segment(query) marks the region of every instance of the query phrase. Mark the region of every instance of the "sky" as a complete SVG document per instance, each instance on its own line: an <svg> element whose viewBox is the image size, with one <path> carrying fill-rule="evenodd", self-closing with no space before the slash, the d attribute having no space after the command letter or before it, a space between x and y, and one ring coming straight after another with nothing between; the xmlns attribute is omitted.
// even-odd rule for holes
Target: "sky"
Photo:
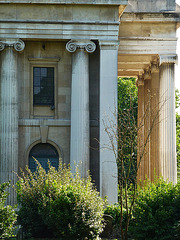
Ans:
<svg viewBox="0 0 180 240"><path fill-rule="evenodd" d="M178 60L178 65L175 66L175 85L177 89L179 89L180 92L180 28L178 28L177 33L177 39L178 37L177 46L177 54L179 59ZM176 3L180 5L180 0L176 0ZM177 111L180 115L180 107Z"/></svg>

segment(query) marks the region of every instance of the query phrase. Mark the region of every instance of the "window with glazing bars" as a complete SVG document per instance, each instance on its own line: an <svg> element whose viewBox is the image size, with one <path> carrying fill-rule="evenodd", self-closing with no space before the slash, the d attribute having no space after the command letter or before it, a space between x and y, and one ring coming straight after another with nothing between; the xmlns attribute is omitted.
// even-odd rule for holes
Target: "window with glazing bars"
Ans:
<svg viewBox="0 0 180 240"><path fill-rule="evenodd" d="M54 67L33 67L33 105L45 105L54 106Z"/></svg>

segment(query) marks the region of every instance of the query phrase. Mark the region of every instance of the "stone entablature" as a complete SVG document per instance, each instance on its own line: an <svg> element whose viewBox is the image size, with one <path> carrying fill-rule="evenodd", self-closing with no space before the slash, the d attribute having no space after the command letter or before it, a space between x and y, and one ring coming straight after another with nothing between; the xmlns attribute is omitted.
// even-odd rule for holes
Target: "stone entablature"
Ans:
<svg viewBox="0 0 180 240"><path fill-rule="evenodd" d="M128 3L129 3L125 11L130 12L157 12L174 11L175 9L175 0L129 0Z"/></svg>
<svg viewBox="0 0 180 240"><path fill-rule="evenodd" d="M51 4L51 2L44 4L23 4L18 4L14 3L8 4L7 0L6 4L1 4L0 11L0 22L1 26L0 31L0 39L7 38L35 39L61 40L78 39L81 35L81 39L108 40L118 40L119 16L119 6L110 4L106 5L88 4L90 5L62 4ZM118 4L122 4L120 0Z"/></svg>
<svg viewBox="0 0 180 240"><path fill-rule="evenodd" d="M81 0L0 0L0 3L20 3L27 4L25 3L36 4L72 4L77 5L81 4L86 5L92 4L93 5L126 5L128 4L128 0L85 0L87 1Z"/></svg>

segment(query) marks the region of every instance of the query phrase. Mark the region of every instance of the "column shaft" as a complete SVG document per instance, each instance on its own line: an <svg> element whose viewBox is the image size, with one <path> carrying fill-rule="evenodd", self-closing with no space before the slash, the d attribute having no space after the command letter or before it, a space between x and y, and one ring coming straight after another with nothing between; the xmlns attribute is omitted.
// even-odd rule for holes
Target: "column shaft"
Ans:
<svg viewBox="0 0 180 240"><path fill-rule="evenodd" d="M18 93L17 70L17 53L13 49L13 47L7 47L2 51L1 56L1 81L0 104L0 134L1 138L0 151L0 182L6 182L10 180L12 181L12 185L16 183L16 175L14 174L18 172ZM14 204L16 201L16 196L14 191L11 187L10 192L10 196L8 204Z"/></svg>
<svg viewBox="0 0 180 240"><path fill-rule="evenodd" d="M116 45L112 46L105 46L101 45L100 48L100 193L102 197L108 196L109 203L113 203L117 202L117 171L116 156L113 151L113 146L117 151L117 139L115 135L116 134L117 120L117 64L118 48ZM111 145L111 141L105 129L111 125L109 130L112 135L112 140L114 137L114 146Z"/></svg>
<svg viewBox="0 0 180 240"><path fill-rule="evenodd" d="M151 79L146 79L144 82L144 145L145 149L144 154L144 176L142 180L144 180L147 176L150 180L151 178L151 169L150 152L151 152L150 143L151 138L150 131L151 131L150 120L151 112L150 114L151 98L151 86L150 88Z"/></svg>
<svg viewBox="0 0 180 240"><path fill-rule="evenodd" d="M89 169L89 144L90 146L89 137L89 62L88 53L83 49L79 49L72 55L72 82L71 105L71 147L70 154L71 154L70 158L72 170L74 173L75 163L78 164L81 160L81 164L80 166L82 177L87 177L87 172Z"/></svg>
<svg viewBox="0 0 180 240"><path fill-rule="evenodd" d="M139 130L137 134L137 164L138 170L137 175L138 179L144 179L145 171L145 166L143 150L144 150L144 81L142 80L138 80L138 128Z"/></svg>
<svg viewBox="0 0 180 240"><path fill-rule="evenodd" d="M175 183L177 182L177 174L176 151L176 128L175 121L176 123L175 116L175 93L174 70L174 63L170 62L164 62L160 67L160 103L162 106L160 113L160 154L161 168L162 176L166 179Z"/></svg>
<svg viewBox="0 0 180 240"><path fill-rule="evenodd" d="M156 71L152 73L151 82L151 125L154 125L152 126L151 139L150 146L151 152L150 150L151 157L150 155L151 167L151 180L153 181L155 177L154 174L154 172L156 176L159 176L160 175L159 168L160 161L159 156L159 73L158 68Z"/></svg>

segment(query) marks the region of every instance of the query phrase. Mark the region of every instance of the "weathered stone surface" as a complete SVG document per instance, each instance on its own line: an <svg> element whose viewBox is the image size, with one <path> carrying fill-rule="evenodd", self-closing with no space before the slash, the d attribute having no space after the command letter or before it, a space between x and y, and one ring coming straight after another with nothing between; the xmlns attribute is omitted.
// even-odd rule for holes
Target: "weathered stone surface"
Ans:
<svg viewBox="0 0 180 240"><path fill-rule="evenodd" d="M72 129L73 123L78 124L74 128L81 141L79 144L84 151L84 141L88 144L89 148L86 152L87 157L84 161L86 166L84 172L90 167L92 176L102 196L108 195L109 203L117 202L117 173L116 160L114 154L106 148L111 143L104 129L104 121L108 119L117 122L115 112L117 104L117 76L138 77L139 95L139 118L142 117L147 96L144 92L149 90L152 95L156 94L150 107L150 112L159 101L159 91L162 96L162 90L166 83L173 83L173 71L162 67L159 75L159 66L160 56L164 55L168 56L176 54L176 33L177 23L180 18L179 14L171 11L175 9L175 1L161 0L129 0L129 4L124 13L124 9L128 1L121 0L0 0L0 22L1 100L1 163L1 181L6 181L12 175L11 170L15 170L28 164L28 158L31 148L40 142L52 144L57 150L64 163L70 163L70 146L73 138ZM163 176L175 182L175 167L174 140L167 143L171 146L168 151L173 154L166 154L166 144L161 146L161 155L166 156L161 164L159 146L161 131L174 138L174 126L168 127L173 121L165 115L168 119L168 124L164 122L164 130L157 127L153 130L147 151L146 163L142 164L139 175L142 179L146 175L153 180L153 167L157 169L157 174L161 174L163 165ZM49 66L55 68L54 106L33 106L33 66ZM82 56L72 59L70 54L66 49L66 44L70 40L92 41L96 46L96 51L88 56L82 49L73 54L77 56L81 51ZM12 58L5 56L7 49L4 39L22 39L26 46L23 53L14 51L10 45ZM75 100L74 95L80 98L75 107L70 103ZM174 91L174 85L170 84L168 95ZM73 109L79 106L81 108L79 113L77 108L73 119ZM153 115L144 123L148 127ZM140 137L144 142L145 130L143 130ZM78 67L75 75L72 70L72 66ZM19 44L15 46L16 51L20 51ZM75 79L79 85L72 85ZM12 165L6 165L6 158ZM79 135L83 128L83 137ZM12 194L12 203L16 196ZM172 171L165 171L167 166ZM84 112L86 120L82 118ZM171 109L170 114L175 114ZM78 158L83 158L81 153ZM171 160L166 160L169 155Z"/></svg>
<svg viewBox="0 0 180 240"><path fill-rule="evenodd" d="M176 6L175 4L175 0L129 0L128 3L129 3L125 11L128 12L161 12L170 11L174 11Z"/></svg>
<svg viewBox="0 0 180 240"><path fill-rule="evenodd" d="M0 3L23 3L40 4L70 4L74 5L79 4L87 5L91 4L96 5L96 4L105 5L124 5L128 4L128 0L85 0L87 1L81 0L0 0Z"/></svg>

